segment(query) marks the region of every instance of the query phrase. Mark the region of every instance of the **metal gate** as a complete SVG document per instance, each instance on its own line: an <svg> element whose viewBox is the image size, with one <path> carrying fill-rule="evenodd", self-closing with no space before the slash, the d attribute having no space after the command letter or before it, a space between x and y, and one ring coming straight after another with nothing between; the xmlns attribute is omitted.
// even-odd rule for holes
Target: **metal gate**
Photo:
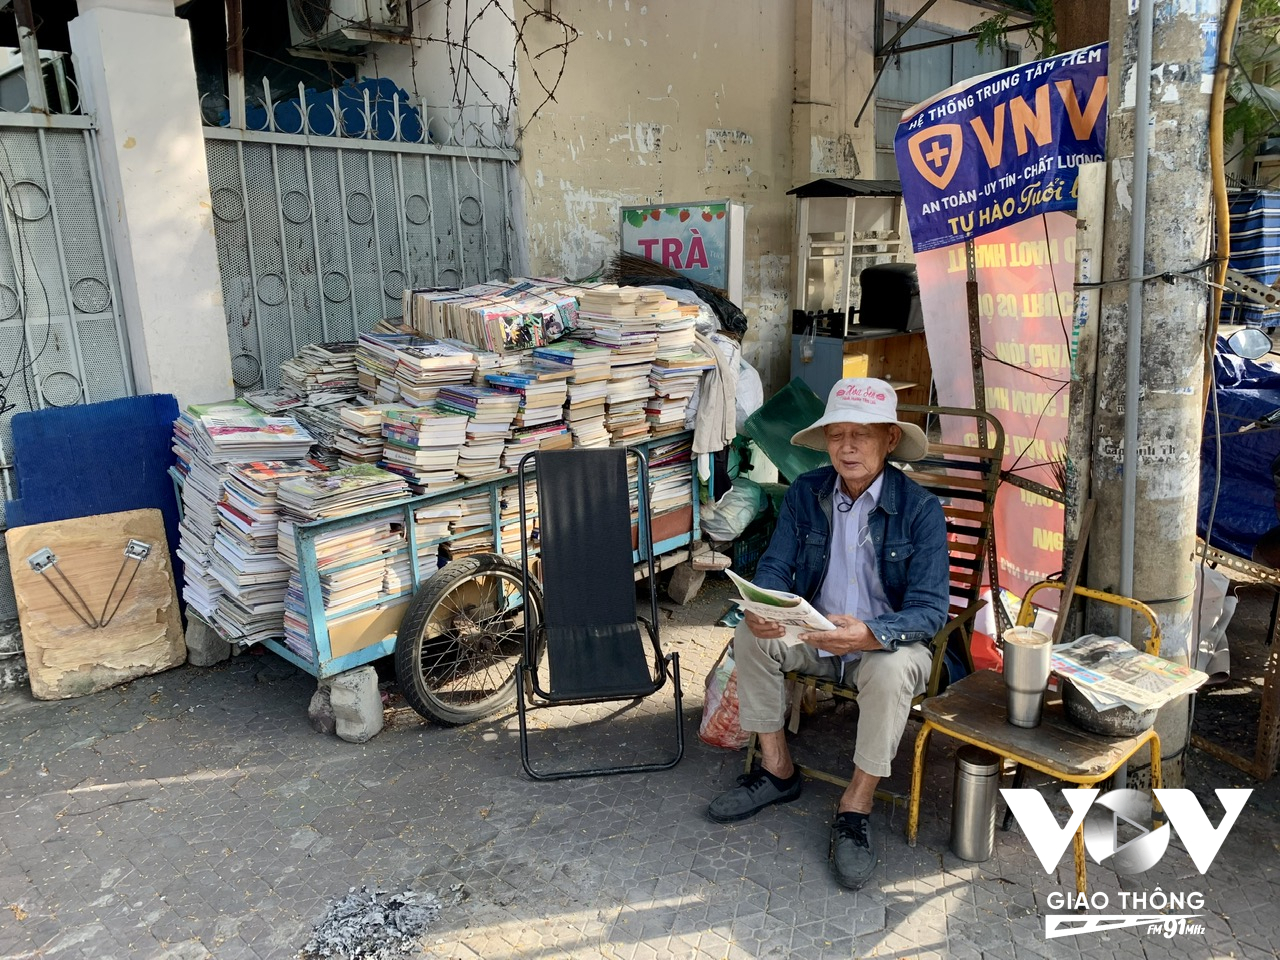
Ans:
<svg viewBox="0 0 1280 960"><path fill-rule="evenodd" d="M405 287L438 286L455 287L509 276L513 262L509 188L514 151L491 148L470 149L208 127L206 141L216 239L237 389L279 386L280 365L305 344L349 340L384 317L399 316Z"/></svg>
<svg viewBox="0 0 1280 960"><path fill-rule="evenodd" d="M3 197L3 228L0 232L0 493L5 501L15 496L11 419L18 412L116 399L133 393L134 388L116 276L102 206L102 193L92 119L81 116L0 113L0 193ZM17 617L7 558L0 540L0 620Z"/></svg>

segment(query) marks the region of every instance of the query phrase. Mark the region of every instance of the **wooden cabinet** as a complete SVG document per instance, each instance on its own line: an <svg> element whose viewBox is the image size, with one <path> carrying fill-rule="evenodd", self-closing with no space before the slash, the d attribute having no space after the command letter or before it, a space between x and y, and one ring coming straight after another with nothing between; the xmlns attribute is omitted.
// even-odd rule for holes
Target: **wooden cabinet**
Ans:
<svg viewBox="0 0 1280 960"><path fill-rule="evenodd" d="M855 327L849 339L793 335L791 372L792 378L801 378L823 401L836 381L844 377L876 377L895 385L900 403L927 405L930 399L931 367L924 333ZM912 416L912 422L924 423Z"/></svg>
<svg viewBox="0 0 1280 960"><path fill-rule="evenodd" d="M899 403L927 405L930 399L931 368L924 332L901 333L889 332L882 334L844 340L843 348L842 377L876 377L887 381L896 387ZM913 415L906 418L923 426L923 420Z"/></svg>

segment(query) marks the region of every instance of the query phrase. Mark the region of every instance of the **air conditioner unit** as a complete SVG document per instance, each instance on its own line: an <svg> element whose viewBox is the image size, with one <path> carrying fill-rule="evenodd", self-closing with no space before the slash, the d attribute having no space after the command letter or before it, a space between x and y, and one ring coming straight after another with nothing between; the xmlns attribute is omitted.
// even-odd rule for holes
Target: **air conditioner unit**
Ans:
<svg viewBox="0 0 1280 960"><path fill-rule="evenodd" d="M410 32L410 0L288 0L291 40L294 47L348 50L362 47L372 42L401 39Z"/></svg>

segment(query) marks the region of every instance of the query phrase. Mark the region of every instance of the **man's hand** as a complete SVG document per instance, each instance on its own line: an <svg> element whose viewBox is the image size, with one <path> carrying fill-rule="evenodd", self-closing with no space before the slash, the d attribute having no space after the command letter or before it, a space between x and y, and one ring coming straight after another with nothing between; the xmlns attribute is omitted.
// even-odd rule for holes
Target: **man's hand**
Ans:
<svg viewBox="0 0 1280 960"><path fill-rule="evenodd" d="M782 637L785 633L785 628L777 622L763 618L747 611L744 619L751 632L760 639L774 639Z"/></svg>
<svg viewBox="0 0 1280 960"><path fill-rule="evenodd" d="M838 629L831 631L802 632L798 637L807 644L816 648L838 656L856 652L875 651L885 650L883 646L863 621L850 615L834 614L827 617Z"/></svg>

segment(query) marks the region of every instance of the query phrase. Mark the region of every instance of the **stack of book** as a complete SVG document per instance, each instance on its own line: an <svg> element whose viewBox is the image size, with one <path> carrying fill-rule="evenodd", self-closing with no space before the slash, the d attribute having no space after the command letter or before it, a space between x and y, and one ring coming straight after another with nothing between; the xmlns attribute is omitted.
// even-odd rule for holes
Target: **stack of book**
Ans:
<svg viewBox="0 0 1280 960"><path fill-rule="evenodd" d="M260 389L243 393L241 398L257 410L268 415L278 415L285 414L297 407L305 405L307 401L305 397L283 389L272 390Z"/></svg>
<svg viewBox="0 0 1280 960"><path fill-rule="evenodd" d="M458 483L459 450L466 438L468 416L434 405L429 407L389 410L384 413L382 427L384 442L383 456L380 465L408 480L419 493Z"/></svg>
<svg viewBox="0 0 1280 960"><path fill-rule="evenodd" d="M331 470L339 467L340 459L337 440L343 424L341 414L344 409L361 406L354 401L347 400L318 406L306 405L294 409L293 414L299 423L303 425L314 438L314 442L310 452L310 457Z"/></svg>
<svg viewBox="0 0 1280 960"><path fill-rule="evenodd" d="M612 443L623 445L647 439L649 432L649 424L645 410L651 395L649 377L650 363L639 363L619 364L613 367L611 378L607 386L605 427L610 435Z"/></svg>
<svg viewBox="0 0 1280 960"><path fill-rule="evenodd" d="M511 557L520 558L522 549L519 494L518 485L506 489L500 508L500 537L499 552ZM538 501L535 481L531 480L525 484L525 532L531 556L537 553L537 523Z"/></svg>
<svg viewBox="0 0 1280 960"><path fill-rule="evenodd" d="M405 405L390 403L376 405L343 407L340 411L340 427L335 439L335 447L341 465L353 465L359 463L376 463L382 459L384 444L382 425L384 412L394 409L408 409Z"/></svg>
<svg viewBox="0 0 1280 960"><path fill-rule="evenodd" d="M714 361L705 355L692 353L677 359L657 358L651 367L649 378L652 394L645 408L650 427L650 435L656 438L683 431L689 402L698 387L702 374L714 366Z"/></svg>
<svg viewBox="0 0 1280 960"><path fill-rule="evenodd" d="M522 365L527 359L527 354L522 352L500 353L485 350L478 348L472 348L477 364L472 377L472 384L478 386L484 386L488 383L485 378L489 373L501 373ZM443 342L466 347L461 341L448 339Z"/></svg>
<svg viewBox="0 0 1280 960"><path fill-rule="evenodd" d="M692 442L689 437L652 445L648 450L651 508L653 517L675 510L691 507L693 471Z"/></svg>
<svg viewBox="0 0 1280 960"><path fill-rule="evenodd" d="M570 369L567 396L563 411L563 417L572 434L575 445L583 447L609 446L610 434L606 428L606 403L611 370L610 351L575 340L565 340L533 351L534 364L551 369Z"/></svg>
<svg viewBox="0 0 1280 960"><path fill-rule="evenodd" d="M553 369L528 364L497 374L487 374L486 379L489 386L518 395L519 407L513 425L522 428L535 427L560 421L563 415L563 407L566 401L568 380L571 372L565 368Z"/></svg>
<svg viewBox="0 0 1280 960"><path fill-rule="evenodd" d="M192 435L197 451L208 463L217 465L248 462L260 459L303 459L316 439L293 417L269 417L247 410L242 413L205 413L198 418Z"/></svg>
<svg viewBox="0 0 1280 960"><path fill-rule="evenodd" d="M514 428L505 446L502 455L502 465L508 472L517 470L522 457L531 452L543 450L567 449L573 447L573 438L567 426L562 421L541 426Z"/></svg>
<svg viewBox="0 0 1280 960"><path fill-rule="evenodd" d="M454 538L447 543L448 554L451 559L459 559L473 554L492 552L494 547L490 497L487 492L460 498L456 503L460 512L452 522Z"/></svg>
<svg viewBox="0 0 1280 960"><path fill-rule="evenodd" d="M281 365L281 385L284 390L306 398L308 405L321 406L358 396L356 361L357 344L352 341L305 345L296 356Z"/></svg>
<svg viewBox="0 0 1280 960"><path fill-rule="evenodd" d="M367 464L331 472L291 478L278 486L279 505L278 540L280 555L291 571L284 600L284 642L299 658L314 659L313 640L308 630L295 530L297 525L318 519L345 516L401 500L410 493L403 479ZM325 616L331 632L383 599L387 567L404 551L404 537L399 525L391 519L361 521L352 526L316 538L314 546Z"/></svg>
<svg viewBox="0 0 1280 960"><path fill-rule="evenodd" d="M416 344L402 347L397 350L397 363L395 373L401 401L414 406L424 406L434 401L443 385L470 383L477 365L474 354L466 349L446 342L419 340Z"/></svg>
<svg viewBox="0 0 1280 960"><path fill-rule="evenodd" d="M212 571L213 547L221 520L219 505L224 495L224 484L230 465L264 459L294 460L304 458L312 442L311 436L290 417L271 418L262 416L240 400L188 407L175 423L173 448L184 480L182 494L183 510L177 554L184 562L183 599L206 620L212 621L225 588Z"/></svg>
<svg viewBox="0 0 1280 960"><path fill-rule="evenodd" d="M413 345L420 340L408 329L391 320L382 320L371 331L359 333L355 358L358 386L363 394L380 402L394 402L400 398L400 389L396 374L399 348Z"/></svg>
<svg viewBox="0 0 1280 960"><path fill-rule="evenodd" d="M403 305L405 318L419 334L439 339L452 338L491 352L504 353L527 350L554 341L576 325L577 303L573 296L552 284L529 280L504 284L480 284L456 291L406 290Z"/></svg>
<svg viewBox="0 0 1280 960"><path fill-rule="evenodd" d="M468 418L464 443L459 453L457 472L466 480L478 480L501 476L507 472L502 465L502 455L520 406L520 397L516 394L492 388L463 385L442 387L437 403L440 409L464 415Z"/></svg>
<svg viewBox="0 0 1280 960"><path fill-rule="evenodd" d="M283 638L284 601L290 569L280 556L277 543L278 513L277 487L286 480L318 472L321 467L310 461L262 461L230 466L224 484L224 498L218 506L219 522L212 549L210 572L225 592L218 598L212 620L224 635L246 646L268 638Z"/></svg>

